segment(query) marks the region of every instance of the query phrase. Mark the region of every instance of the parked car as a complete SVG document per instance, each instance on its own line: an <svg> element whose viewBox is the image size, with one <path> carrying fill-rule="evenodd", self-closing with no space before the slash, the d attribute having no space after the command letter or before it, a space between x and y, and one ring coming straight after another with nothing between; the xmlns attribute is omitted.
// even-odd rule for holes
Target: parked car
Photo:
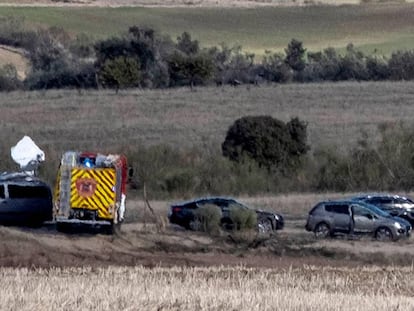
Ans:
<svg viewBox="0 0 414 311"><path fill-rule="evenodd" d="M0 225L39 226L45 221L53 220L53 211L52 196L50 187L44 182L35 177L30 176L25 173L15 172L17 173L6 173L0 174Z"/></svg>
<svg viewBox="0 0 414 311"><path fill-rule="evenodd" d="M196 230L197 229L195 225L196 218L194 214L195 210L205 205L214 205L220 208L222 213L221 218L221 225L226 228L232 228L232 222L230 218L230 208L251 209L251 208L243 204L232 198L216 197L209 197L207 198L199 198L184 202L172 204L170 208L169 219L171 223L179 225L188 229ZM256 212L257 218L257 230L262 233L268 233L274 231L283 229L284 221L282 215L276 213L252 209Z"/></svg>
<svg viewBox="0 0 414 311"><path fill-rule="evenodd" d="M306 225L306 230L314 232L315 236L319 238L323 238L340 234L349 234L360 235L365 234L372 235L379 240L396 240L400 238L410 236L412 228L410 224L405 220L399 217L395 217L373 205L368 204L360 201L346 200L340 201L324 201L317 204L309 213Z"/></svg>
<svg viewBox="0 0 414 311"><path fill-rule="evenodd" d="M389 213L393 216L397 216L406 219L414 227L414 201L407 197L397 195L389 194L367 194L352 198L353 200L362 201L374 205L383 210Z"/></svg>

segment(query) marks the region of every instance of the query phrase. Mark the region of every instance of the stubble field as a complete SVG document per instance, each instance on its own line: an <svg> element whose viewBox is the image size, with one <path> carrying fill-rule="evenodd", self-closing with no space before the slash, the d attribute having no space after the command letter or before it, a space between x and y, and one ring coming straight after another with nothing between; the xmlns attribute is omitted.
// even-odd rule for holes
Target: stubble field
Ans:
<svg viewBox="0 0 414 311"><path fill-rule="evenodd" d="M49 310L72 310L76 309L89 310L281 310L382 310L411 310L414 306L414 284L411 277L413 268L338 268L305 266L301 268L285 269L260 269L240 267L188 268L175 267L166 269L161 267L149 269L143 267L102 269L98 268L35 270L22 269L18 270L0 269L0 276L5 285L0 290L0 295L3 305L7 305L10 310L32 310L36 309Z"/></svg>

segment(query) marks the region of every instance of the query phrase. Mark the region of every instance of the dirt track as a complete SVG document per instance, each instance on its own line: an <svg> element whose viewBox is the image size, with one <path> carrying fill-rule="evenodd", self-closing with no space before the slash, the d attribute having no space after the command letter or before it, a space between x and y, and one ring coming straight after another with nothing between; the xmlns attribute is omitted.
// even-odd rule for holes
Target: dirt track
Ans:
<svg viewBox="0 0 414 311"><path fill-rule="evenodd" d="M299 6L317 4L337 5L350 4L359 4L360 0L319 0L315 1L297 0L274 0L270 1L244 0L180 0L74 0L70 1L36 0L6 0L4 1L0 0L0 5L7 6L85 6L108 7L138 6L149 7L248 7L271 6Z"/></svg>
<svg viewBox="0 0 414 311"><path fill-rule="evenodd" d="M300 228L302 222L291 221L285 229L269 239L255 239L251 236L241 236L230 237L226 234L213 238L201 233L188 232L172 227L165 228L162 232L157 232L154 225L146 225L135 223L124 224L121 237L97 234L68 234L58 233L52 228L27 229L7 227L0 227L1 240L0 245L0 266L21 267L110 266L108 265L125 266L141 265L150 267L157 266L194 266L243 265L251 267L294 267L306 265L328 266L384 265L388 264L403 265L412 265L413 252L411 239L394 243L382 243L366 239L352 241L345 239L338 239L323 241L316 241L311 234Z"/></svg>

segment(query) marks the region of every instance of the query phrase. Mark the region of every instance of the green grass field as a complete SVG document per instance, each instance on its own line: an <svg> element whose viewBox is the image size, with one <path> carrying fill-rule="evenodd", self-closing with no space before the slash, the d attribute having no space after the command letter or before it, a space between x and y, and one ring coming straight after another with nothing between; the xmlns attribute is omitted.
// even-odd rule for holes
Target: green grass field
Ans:
<svg viewBox="0 0 414 311"><path fill-rule="evenodd" d="M396 3L392 4L328 6L248 8L150 8L128 7L119 8L77 7L58 8L54 7L1 7L0 16L8 16L23 17L28 24L36 26L60 26L72 34L85 33L96 38L102 38L123 33L132 25L146 25L175 38L186 30L205 46L214 46L224 42L229 45L241 45L244 50L253 52L258 55L263 54L265 50L282 51L293 37L302 41L309 51L317 51L330 46L342 49L351 42L367 53L389 54L400 49L412 49L414 42L414 4Z"/></svg>

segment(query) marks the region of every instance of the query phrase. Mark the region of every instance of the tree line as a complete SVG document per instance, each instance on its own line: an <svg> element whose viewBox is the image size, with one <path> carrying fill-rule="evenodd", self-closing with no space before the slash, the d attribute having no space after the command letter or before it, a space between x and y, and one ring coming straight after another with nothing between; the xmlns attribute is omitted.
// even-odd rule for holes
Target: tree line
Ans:
<svg viewBox="0 0 414 311"><path fill-rule="evenodd" d="M117 90L127 88L166 88L183 86L228 85L272 83L335 81L354 80L358 81L409 80L414 79L414 50L396 51L389 57L374 55L366 55L350 43L342 53L332 47L317 52L307 51L300 40L292 39L282 53L267 51L258 59L254 54L243 51L241 46L229 46L222 44L218 46L205 48L186 31L174 40L148 27L131 26L125 34L102 40L92 40L85 35L79 35L75 38L70 37L62 28L52 27L47 29L27 30L22 22L7 18L0 21L0 44L23 48L31 65L26 78L21 82L14 66L10 64L0 67L0 91L24 89L78 88L82 89L95 88L108 88Z"/></svg>

